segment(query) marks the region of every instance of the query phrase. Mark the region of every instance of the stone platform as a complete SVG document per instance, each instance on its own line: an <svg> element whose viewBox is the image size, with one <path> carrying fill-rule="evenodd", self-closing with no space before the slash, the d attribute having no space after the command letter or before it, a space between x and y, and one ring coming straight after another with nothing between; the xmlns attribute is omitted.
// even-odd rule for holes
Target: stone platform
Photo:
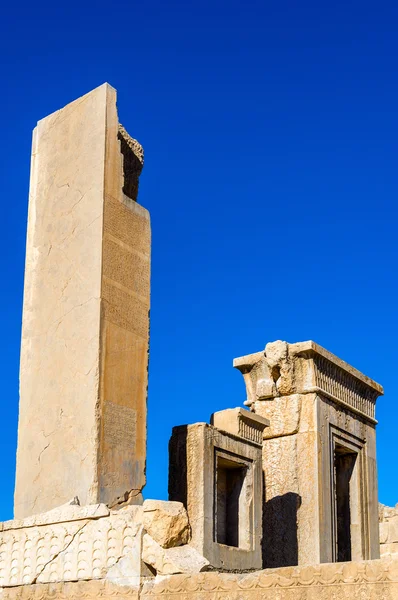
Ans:
<svg viewBox="0 0 398 600"><path fill-rule="evenodd" d="M72 582L61 582L0 588L0 600L91 600L103 598L113 598L119 600L139 599L144 600L202 600L206 599L217 600L349 600L396 600L398 596L398 560L383 560L327 564L314 566L290 567L271 569L244 574L232 574L213 572L202 573L195 575L176 575L152 578L142 578L139 586L124 586L114 582L99 580Z"/></svg>

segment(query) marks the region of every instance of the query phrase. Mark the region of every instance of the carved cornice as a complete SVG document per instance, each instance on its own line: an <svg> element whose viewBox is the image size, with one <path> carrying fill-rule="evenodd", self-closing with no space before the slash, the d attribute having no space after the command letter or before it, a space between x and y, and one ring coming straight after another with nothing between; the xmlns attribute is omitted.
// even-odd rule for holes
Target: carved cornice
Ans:
<svg viewBox="0 0 398 600"><path fill-rule="evenodd" d="M265 351L241 357L234 360L234 367L241 371L245 380L247 393L246 405L250 406L255 402L295 394L317 393L324 396L375 423L375 405L377 397L383 394L383 387L347 363L312 341L290 344L280 341L267 344Z"/></svg>

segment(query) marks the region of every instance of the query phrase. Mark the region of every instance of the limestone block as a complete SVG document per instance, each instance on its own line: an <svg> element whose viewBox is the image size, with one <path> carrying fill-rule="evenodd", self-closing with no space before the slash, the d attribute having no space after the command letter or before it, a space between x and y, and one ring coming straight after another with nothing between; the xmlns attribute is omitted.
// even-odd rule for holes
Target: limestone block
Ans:
<svg viewBox="0 0 398 600"><path fill-rule="evenodd" d="M398 513L397 515L389 520L388 525L389 525L388 532L388 542L391 543L397 543L398 545Z"/></svg>
<svg viewBox="0 0 398 600"><path fill-rule="evenodd" d="M389 534L389 523L385 522L383 522L379 524L380 542L380 544L385 544L388 542Z"/></svg>
<svg viewBox="0 0 398 600"><path fill-rule="evenodd" d="M201 572L205 570L209 567L209 561L202 556L196 549L188 545L170 548L164 548L157 543L150 535L146 534L143 536L142 555L142 560L153 568L158 575L169 575L181 573L185 573L192 574Z"/></svg>
<svg viewBox="0 0 398 600"><path fill-rule="evenodd" d="M170 548L189 543L190 529L187 512L185 508L181 502L164 501L156 500L145 500L143 507L143 525L148 534L159 544L164 548Z"/></svg>
<svg viewBox="0 0 398 600"><path fill-rule="evenodd" d="M257 401L252 405L255 413L269 420L270 426L264 429L264 439L272 438L284 435L291 435L298 432L300 423L301 399L301 395L297 394L291 394L293 395L277 397L270 401L265 402Z"/></svg>
<svg viewBox="0 0 398 600"><path fill-rule="evenodd" d="M390 507L379 504L379 518L380 548L380 555L383 557L392 556L398 554L398 504L394 507Z"/></svg>
<svg viewBox="0 0 398 600"><path fill-rule="evenodd" d="M108 516L110 515L110 509L104 504L89 505L81 507L77 504L69 503L62 506L42 514L34 515L21 520L12 520L4 522L0 522L0 532L10 530L14 530L44 525L55 524L61 522L67 522L78 521L88 519L95 519Z"/></svg>
<svg viewBox="0 0 398 600"><path fill-rule="evenodd" d="M227 409L213 413L210 421L213 426L220 430L225 431L244 438L261 445L263 437L264 430L270 426L270 421L250 411L237 407L238 408Z"/></svg>
<svg viewBox="0 0 398 600"><path fill-rule="evenodd" d="M141 574L141 544L143 515L142 507L136 506L127 507L116 512L110 512L105 516L102 504L95 507L72 507L75 512L71 519L70 506L59 512L59 520L39 515L35 525L30 518L27 526L21 528L21 522L17 521L14 528L11 522L4 523L0 535L0 586L9 587L40 583L108 578L115 582L122 580L130 585L138 585Z"/></svg>
<svg viewBox="0 0 398 600"><path fill-rule="evenodd" d="M381 558L398 557L398 544L396 543L386 543L384 544L380 544L380 554Z"/></svg>

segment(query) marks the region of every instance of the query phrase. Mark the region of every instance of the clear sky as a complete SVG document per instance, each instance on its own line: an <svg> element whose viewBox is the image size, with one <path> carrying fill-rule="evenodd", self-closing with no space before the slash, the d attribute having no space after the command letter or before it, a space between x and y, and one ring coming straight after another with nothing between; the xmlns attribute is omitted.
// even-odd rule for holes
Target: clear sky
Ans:
<svg viewBox="0 0 398 600"><path fill-rule="evenodd" d="M385 397L377 401L379 494L382 503L398 503L396 364L398 133L398 2L247 0L91 2L6 2L0 18L1 102L2 119L0 152L3 229L0 237L2 342L1 349L0 520L12 517L18 402L18 375L31 133L36 121L106 81L118 90L119 120L145 147L145 163L138 200L151 211L153 233L150 374L148 409L148 458L146 498L167 498L168 441L173 425L208 420L213 411L240 405L246 399L242 375L231 367L233 357L261 350L269 340L282 339L292 342L313 339L385 386Z"/></svg>

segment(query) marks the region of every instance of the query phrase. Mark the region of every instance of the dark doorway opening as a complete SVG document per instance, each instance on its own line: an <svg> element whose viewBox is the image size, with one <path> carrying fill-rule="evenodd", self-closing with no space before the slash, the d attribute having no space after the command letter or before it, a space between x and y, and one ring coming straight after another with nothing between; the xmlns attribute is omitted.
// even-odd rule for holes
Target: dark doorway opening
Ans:
<svg viewBox="0 0 398 600"><path fill-rule="evenodd" d="M336 561L339 562L352 561L351 533L351 517L350 490L352 475L357 457L357 453L342 446L336 444L334 455L335 504L336 540Z"/></svg>
<svg viewBox="0 0 398 600"><path fill-rule="evenodd" d="M247 470L245 466L222 457L217 457L216 474L216 541L221 544L235 547L239 547L240 503L243 486Z"/></svg>

